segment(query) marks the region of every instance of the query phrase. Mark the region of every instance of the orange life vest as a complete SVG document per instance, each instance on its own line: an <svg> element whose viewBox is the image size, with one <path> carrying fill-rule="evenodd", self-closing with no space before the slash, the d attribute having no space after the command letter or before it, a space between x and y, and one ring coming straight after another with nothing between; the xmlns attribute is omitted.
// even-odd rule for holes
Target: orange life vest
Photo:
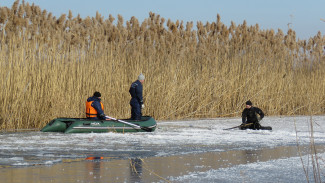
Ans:
<svg viewBox="0 0 325 183"><path fill-rule="evenodd" d="M90 105L95 101L86 101L86 117L88 118L92 118L97 117L97 110L93 107ZM102 110L104 110L104 107L102 102L100 102Z"/></svg>

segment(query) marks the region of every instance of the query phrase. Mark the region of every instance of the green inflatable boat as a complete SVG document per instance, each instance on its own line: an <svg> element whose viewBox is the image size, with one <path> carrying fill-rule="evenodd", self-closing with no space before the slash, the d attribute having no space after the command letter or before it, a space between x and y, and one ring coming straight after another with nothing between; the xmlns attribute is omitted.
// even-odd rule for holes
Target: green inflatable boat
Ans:
<svg viewBox="0 0 325 183"><path fill-rule="evenodd" d="M142 116L141 120L137 120L125 119L121 120L110 117L108 117L112 120L95 120L84 118L57 118L50 121L45 127L40 130L43 132L52 132L75 133L99 133L116 132L120 133L133 132L153 132L156 128L157 124L154 118L147 116Z"/></svg>

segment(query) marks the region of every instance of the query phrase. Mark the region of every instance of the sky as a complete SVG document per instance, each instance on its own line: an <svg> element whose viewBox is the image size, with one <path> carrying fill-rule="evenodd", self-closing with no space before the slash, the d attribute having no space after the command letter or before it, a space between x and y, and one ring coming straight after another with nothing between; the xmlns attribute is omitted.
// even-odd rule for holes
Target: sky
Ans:
<svg viewBox="0 0 325 183"><path fill-rule="evenodd" d="M129 20L134 15L140 22L149 17L150 11L159 15L167 20L171 19L172 21L181 20L185 23L193 21L195 24L198 20L204 23L216 21L217 14L219 14L223 23L229 26L232 20L237 25L242 24L244 20L250 25L259 24L261 29L272 29L276 31L279 29L286 33L288 29L288 24L296 32L298 39L308 39L316 35L320 31L323 35L325 31L325 0L232 0L162 0L117 0L113 1L109 0L57 0L53 1L39 0L25 0L26 3L34 4L58 17L62 14L67 14L71 10L75 18L79 13L81 17L94 17L97 11L106 19L110 14L117 19L118 14L122 15L125 21ZM0 0L0 7L4 6L11 7L15 0Z"/></svg>

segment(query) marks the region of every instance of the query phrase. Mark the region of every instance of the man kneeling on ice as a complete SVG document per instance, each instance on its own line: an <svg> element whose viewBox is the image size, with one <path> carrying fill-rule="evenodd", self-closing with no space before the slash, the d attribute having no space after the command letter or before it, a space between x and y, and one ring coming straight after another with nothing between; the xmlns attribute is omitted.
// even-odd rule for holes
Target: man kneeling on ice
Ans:
<svg viewBox="0 0 325 183"><path fill-rule="evenodd" d="M244 130L245 129L252 129L256 130L262 129L262 127L259 122L261 120L264 118L264 114L262 110L257 107L253 107L252 104L252 103L249 99L246 103L246 108L243 110L242 115L242 124L240 125L240 129ZM259 117L257 115L258 113Z"/></svg>

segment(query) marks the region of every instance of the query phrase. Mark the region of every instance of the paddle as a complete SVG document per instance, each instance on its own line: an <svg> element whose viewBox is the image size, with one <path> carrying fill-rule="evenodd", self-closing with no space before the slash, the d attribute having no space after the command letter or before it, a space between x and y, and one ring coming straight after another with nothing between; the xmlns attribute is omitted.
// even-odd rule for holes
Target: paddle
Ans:
<svg viewBox="0 0 325 183"><path fill-rule="evenodd" d="M228 130L237 128L251 125L252 124L254 123L248 123L246 124L242 125L244 124L242 124L238 126L233 127L224 129L222 130Z"/></svg>
<svg viewBox="0 0 325 183"><path fill-rule="evenodd" d="M121 120L108 116L104 116L107 118L112 120L117 121L124 124L131 126L133 128L139 130L137 129L141 129L148 132L151 132L152 130L151 128L143 127L140 126L135 124L131 123Z"/></svg>

